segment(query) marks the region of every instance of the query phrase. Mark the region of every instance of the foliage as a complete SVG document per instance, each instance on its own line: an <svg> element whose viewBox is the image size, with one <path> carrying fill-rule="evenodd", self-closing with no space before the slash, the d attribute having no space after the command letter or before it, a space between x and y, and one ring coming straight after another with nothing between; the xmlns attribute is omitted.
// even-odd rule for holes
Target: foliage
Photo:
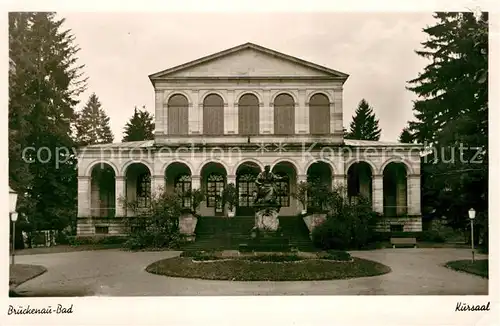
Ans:
<svg viewBox="0 0 500 326"><path fill-rule="evenodd" d="M148 111L147 112L144 105L142 110L138 110L135 106L134 114L127 123L124 129L125 136L123 137L122 142L126 142L146 140L150 140L154 139L154 131L155 127L153 117Z"/></svg>
<svg viewBox="0 0 500 326"><path fill-rule="evenodd" d="M330 189L330 185L322 181L320 177L314 176L308 176L307 185L305 186L306 190L307 204L307 208L308 212L322 212L328 209L328 201L331 199L330 196L332 193Z"/></svg>
<svg viewBox="0 0 500 326"><path fill-rule="evenodd" d="M179 196L181 196L185 198L186 196L190 197L190 201L191 205L192 213L195 214L199 208L200 204L205 200L205 193L200 189L192 189L183 194L179 194Z"/></svg>
<svg viewBox="0 0 500 326"><path fill-rule="evenodd" d="M303 181L302 181L297 184L296 188L296 192L291 194L291 196L298 200L301 203L304 210L307 209L307 195L309 188L310 188L308 183Z"/></svg>
<svg viewBox="0 0 500 326"><path fill-rule="evenodd" d="M125 236L111 236L107 235L105 236L72 236L68 237L68 244L73 246L88 245L118 245L123 244L129 239Z"/></svg>
<svg viewBox="0 0 500 326"><path fill-rule="evenodd" d="M92 93L84 108L76 114L76 121L75 125L76 133L76 141L79 146L84 146L98 144L112 143L114 138L109 125L110 119L102 108L98 98L95 93Z"/></svg>
<svg viewBox="0 0 500 326"><path fill-rule="evenodd" d="M9 185L19 194L18 205L18 213L27 216L33 229L62 229L76 220L77 177L76 158L72 151L74 147L71 126L75 116L74 109L78 102L78 95L86 88L86 79L82 77L82 65L77 64L77 54L79 49L70 30L63 29L64 19L57 18L54 12L10 12L9 17L9 94ZM37 150L48 147L49 153L43 151L42 160L36 157ZM35 149L24 152L29 146Z"/></svg>
<svg viewBox="0 0 500 326"><path fill-rule="evenodd" d="M380 139L381 130L379 127L379 121L376 117L372 107L368 103L365 99L362 99L359 104L352 121L350 125L350 130L345 134L344 138L348 139L367 140L372 140L376 141Z"/></svg>
<svg viewBox="0 0 500 326"><path fill-rule="evenodd" d="M134 217L129 218L126 225L130 228L130 236L125 245L132 250L148 248L170 248L177 247L180 238L179 231L179 218L182 212L182 202L179 196L160 191L153 195L147 207L139 207L137 201L134 201L126 203L127 208L133 211Z"/></svg>
<svg viewBox="0 0 500 326"><path fill-rule="evenodd" d="M370 201L363 197L359 197L358 200L352 201L348 198L345 188L341 187L337 187L328 193L328 197L324 204L327 211L326 221L314 229L312 234L313 242L317 247L324 249L337 249L341 250L350 249L359 249L366 245L372 238L376 222L379 215L372 210Z"/></svg>
<svg viewBox="0 0 500 326"><path fill-rule="evenodd" d="M235 206L237 205L238 199L237 191L235 185L231 182L224 188L223 195L223 202L227 203L228 205L228 209L232 211Z"/></svg>
<svg viewBox="0 0 500 326"><path fill-rule="evenodd" d="M326 250L328 251L319 254L319 258L323 259L339 261L351 261L352 259L351 255L348 252L339 250Z"/></svg>
<svg viewBox="0 0 500 326"><path fill-rule="evenodd" d="M478 213L483 215L483 221L488 221L488 83L488 13L477 15L471 12L439 12L434 15L436 24L423 29L428 36L426 41L422 43L423 49L415 52L420 56L429 59L429 64L417 78L409 81L409 89L417 94L418 100L414 102L415 121L410 121L410 131L417 142L431 146L433 152L424 159L422 169L422 201L424 205L424 211L432 211L436 217L444 216L448 220L448 224L456 229L465 229L468 223L467 212L473 206ZM483 222L481 227L478 231L484 238L488 237L487 223Z"/></svg>
<svg viewBox="0 0 500 326"><path fill-rule="evenodd" d="M400 134L399 138L399 142L404 143L413 143L413 136L410 131L408 127L405 127Z"/></svg>

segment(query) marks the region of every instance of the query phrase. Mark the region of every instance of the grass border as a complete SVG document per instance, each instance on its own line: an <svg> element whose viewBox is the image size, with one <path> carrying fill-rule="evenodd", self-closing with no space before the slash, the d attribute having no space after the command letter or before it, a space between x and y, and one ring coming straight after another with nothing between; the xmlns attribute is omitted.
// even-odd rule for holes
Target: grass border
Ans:
<svg viewBox="0 0 500 326"><path fill-rule="evenodd" d="M472 261L467 259L463 259L461 260L456 260L445 262L444 266L455 271L460 272L466 273L471 275L475 275L484 278L489 279L488 267L489 267L489 259L476 259L474 263L477 266L472 266ZM486 269L487 270L483 271L480 269L485 267L486 264Z"/></svg>

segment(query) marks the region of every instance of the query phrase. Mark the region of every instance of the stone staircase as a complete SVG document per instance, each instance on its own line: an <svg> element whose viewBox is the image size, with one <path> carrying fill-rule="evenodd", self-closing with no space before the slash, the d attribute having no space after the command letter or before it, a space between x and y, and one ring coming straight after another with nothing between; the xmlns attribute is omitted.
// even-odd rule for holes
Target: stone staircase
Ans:
<svg viewBox="0 0 500 326"><path fill-rule="evenodd" d="M232 218L212 216L203 216L199 218L196 230L196 242L183 245L182 249L187 250L238 250L240 245L244 243L248 243L250 238L250 231L254 225L254 216L237 216ZM309 236L308 230L302 219L296 216L280 216L280 225L282 229L283 237L288 240L291 247L296 248L301 251L315 251Z"/></svg>

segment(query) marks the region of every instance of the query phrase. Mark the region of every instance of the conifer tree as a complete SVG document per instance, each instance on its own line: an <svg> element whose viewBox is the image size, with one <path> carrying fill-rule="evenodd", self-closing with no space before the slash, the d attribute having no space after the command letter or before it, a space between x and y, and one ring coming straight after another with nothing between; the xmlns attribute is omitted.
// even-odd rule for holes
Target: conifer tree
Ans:
<svg viewBox="0 0 500 326"><path fill-rule="evenodd" d="M405 127L400 134L399 141L399 142L404 143L413 143L413 137L408 127Z"/></svg>
<svg viewBox="0 0 500 326"><path fill-rule="evenodd" d="M79 50L71 31L63 28L64 20L49 12L10 12L9 17L9 57L12 63L9 73L9 182L12 188L19 193L18 209L19 215L28 217L31 226L37 229L62 229L76 219L76 201L77 187L76 158L72 151L74 144L71 125L74 121L74 108L78 101L78 95L86 88L86 79L82 77L82 65L78 65L76 55Z"/></svg>
<svg viewBox="0 0 500 326"><path fill-rule="evenodd" d="M143 106L142 110L138 110L135 106L134 114L127 123L125 127L125 135L122 141L125 142L146 140L150 140L154 139L154 129L155 127L153 117Z"/></svg>
<svg viewBox="0 0 500 326"><path fill-rule="evenodd" d="M380 139L381 130L378 124L378 119L376 119L375 114L373 110L365 99L362 99L357 108L353 117L353 120L350 125L350 129L345 138L349 139L366 140L372 140L376 141Z"/></svg>
<svg viewBox="0 0 500 326"><path fill-rule="evenodd" d="M418 76L409 82L409 89L417 94L418 99L414 104L415 121L410 122L410 130L417 142L431 146L434 151L422 166L423 182L423 203L431 209L437 211L437 216L446 216L451 226L462 229L468 225L467 210L472 207L478 212L478 224L481 220L487 233L488 163L488 77L488 13L476 15L471 12L440 12L433 15L436 20L435 25L426 27L423 31L427 34L427 41L422 43L424 49L416 51L419 56L429 59L430 62Z"/></svg>
<svg viewBox="0 0 500 326"><path fill-rule="evenodd" d="M112 143L114 138L109 125L110 119L102 108L98 98L95 93L92 93L84 108L78 113L75 125L76 133L76 141L79 146L84 146L98 144Z"/></svg>

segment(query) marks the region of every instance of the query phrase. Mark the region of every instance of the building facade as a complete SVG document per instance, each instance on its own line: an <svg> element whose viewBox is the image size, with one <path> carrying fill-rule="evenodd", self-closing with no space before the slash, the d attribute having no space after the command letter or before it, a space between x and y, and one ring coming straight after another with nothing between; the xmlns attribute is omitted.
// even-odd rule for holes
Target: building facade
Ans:
<svg viewBox="0 0 500 326"><path fill-rule="evenodd" d="M190 189L202 188L207 196L197 212L202 216L226 216L227 208L221 200L220 193L229 182L236 184L238 199L235 217L253 214L252 202L255 176L268 165L283 178L279 185L280 216L294 216L301 212L302 206L293 196L298 182L316 179L330 186L341 185L346 187L350 196L365 195L372 201L373 209L384 215L379 227L384 230L421 231L420 145L343 139L343 86L348 77L346 74L250 43L247 43L149 76L155 90L155 140L89 146L80 150L78 164L78 235L111 234L124 234L123 218L134 214L123 205L124 199L146 206L155 192L162 190L184 192ZM189 197L184 205L189 206Z"/></svg>

